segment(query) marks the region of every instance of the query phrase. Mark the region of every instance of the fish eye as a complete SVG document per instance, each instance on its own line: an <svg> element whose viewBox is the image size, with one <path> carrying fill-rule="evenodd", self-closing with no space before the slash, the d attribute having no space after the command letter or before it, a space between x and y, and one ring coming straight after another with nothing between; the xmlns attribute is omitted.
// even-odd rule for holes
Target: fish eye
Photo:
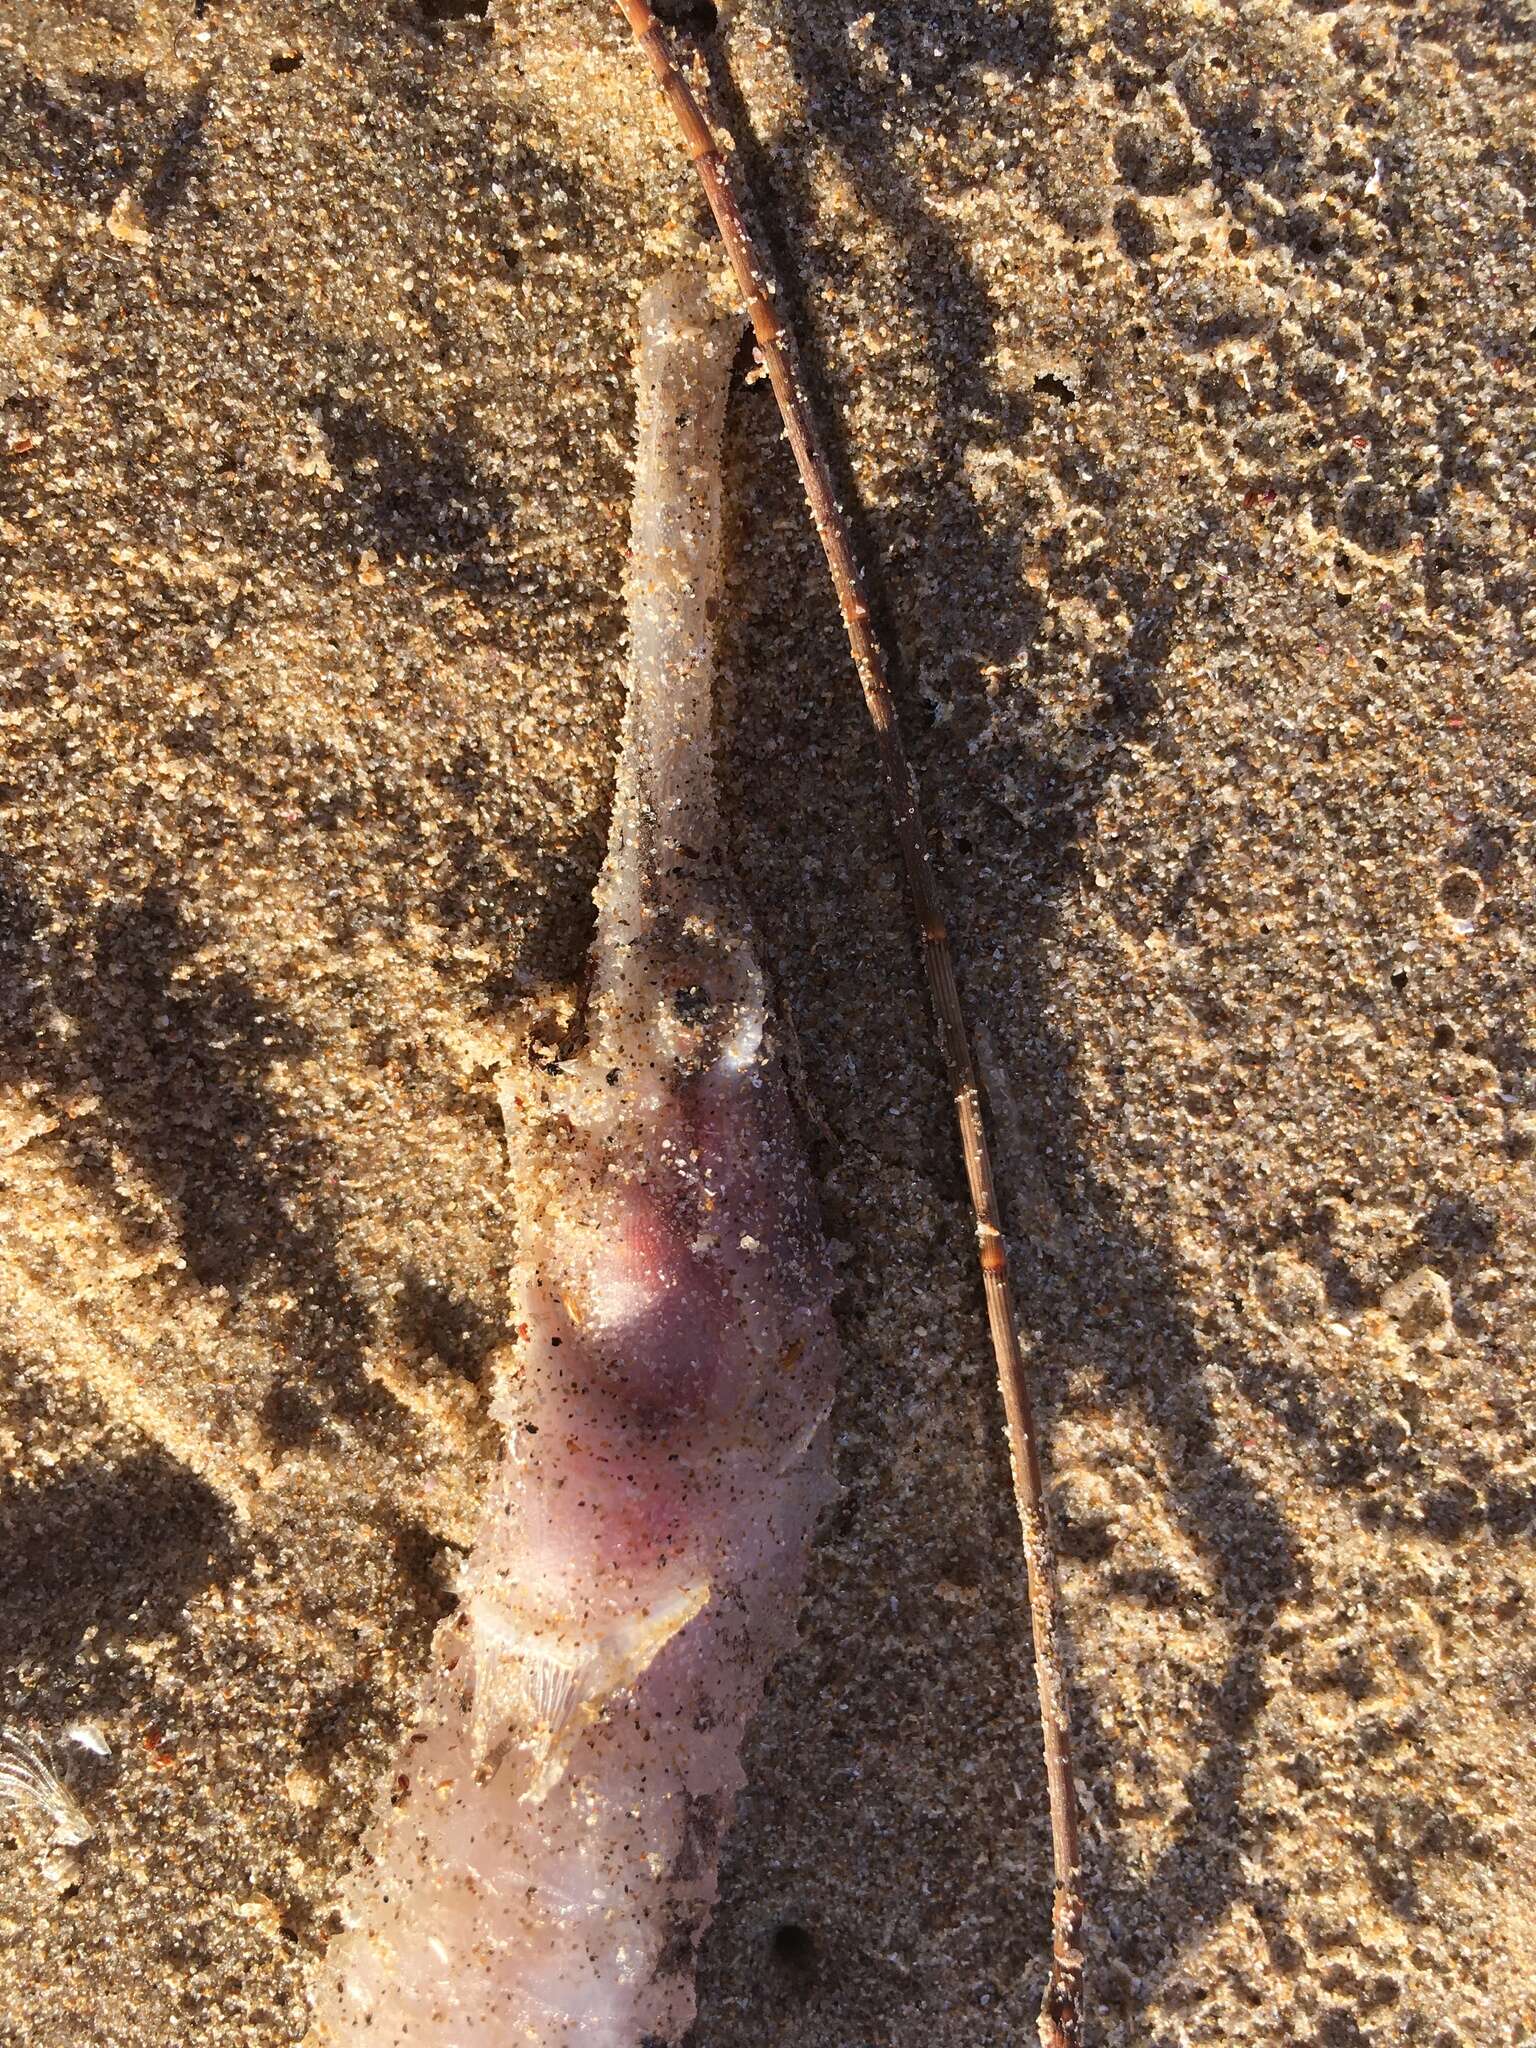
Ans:
<svg viewBox="0 0 1536 2048"><path fill-rule="evenodd" d="M763 1032L764 1000L760 978L748 954L736 944L723 942L716 934L695 932L681 936L664 977L656 1014L658 1034L666 1054L684 1074L699 1074L725 1063L740 1069L757 1054Z"/></svg>
<svg viewBox="0 0 1536 2048"><path fill-rule="evenodd" d="M715 996L702 984L694 983L673 990L670 998L673 1011L684 1024L702 1025L717 1005Z"/></svg>

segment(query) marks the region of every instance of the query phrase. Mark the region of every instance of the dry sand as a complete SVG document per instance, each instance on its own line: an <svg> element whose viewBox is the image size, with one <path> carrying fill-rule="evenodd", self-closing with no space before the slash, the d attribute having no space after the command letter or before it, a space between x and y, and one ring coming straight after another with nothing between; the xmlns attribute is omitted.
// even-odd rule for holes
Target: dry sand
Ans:
<svg viewBox="0 0 1536 2048"><path fill-rule="evenodd" d="M1536 58L1525 0L1370 5L744 0L726 34L739 128L861 507L974 1015L985 1028L1064 1549L1088 1824L1095 2043L1511 2044L1536 2039L1532 1298L1533 350ZM489 1062L511 1005L580 976L619 716L633 296L695 200L638 64L599 1L0 0L0 805L0 1338L0 1717L59 1746L97 1831L69 1871L24 1821L0 1833L0 2038L17 2048L272 2048L297 2042L336 1887L441 1614L490 1446L483 1406L512 1252ZM702 1979L697 2048L988 2048L1030 2039L1047 1933L1047 1844L1016 1547L958 1165L891 846L835 613L763 384L734 400L723 770L743 875L800 1049L815 1158L843 1269L842 1503L825 1525L802 1637L762 1720ZM82 1714L101 1722L110 1762L61 1740Z"/></svg>

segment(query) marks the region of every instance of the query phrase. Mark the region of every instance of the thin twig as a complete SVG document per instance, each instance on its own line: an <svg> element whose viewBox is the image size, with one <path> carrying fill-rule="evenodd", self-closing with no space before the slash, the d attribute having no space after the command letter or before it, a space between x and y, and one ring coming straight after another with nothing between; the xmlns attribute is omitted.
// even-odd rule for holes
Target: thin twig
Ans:
<svg viewBox="0 0 1536 2048"><path fill-rule="evenodd" d="M878 746L882 774L917 919L937 1020L940 1047L956 1110L976 1224L981 1272L1006 1421L1027 1576L1046 1765L1054 1863L1053 1962L1038 2025L1043 2048L1077 2048L1081 2032L1083 1976L1081 1880L1077 1801L1072 1762L1059 1587L1042 1479L1033 1403L1020 1344L974 1063L960 1007L950 948L931 867L917 789L901 745L883 651L872 626L862 576L800 374L792 338L776 310L777 291L764 251L747 226L709 121L675 61L646 0L615 0L648 59L683 133L749 313L829 566Z"/></svg>

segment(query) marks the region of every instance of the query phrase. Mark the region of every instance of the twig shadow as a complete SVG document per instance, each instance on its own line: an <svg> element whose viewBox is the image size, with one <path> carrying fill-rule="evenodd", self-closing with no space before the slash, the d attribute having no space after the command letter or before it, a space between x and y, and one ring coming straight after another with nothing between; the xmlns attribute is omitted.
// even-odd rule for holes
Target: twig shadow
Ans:
<svg viewBox="0 0 1536 2048"><path fill-rule="evenodd" d="M1157 680L1170 655L1178 598L1173 588L1127 566L1118 573L1123 603L1137 621L1125 659L1100 668L1102 744L1083 767L1043 756L1015 760L1020 782L1036 796L1031 825L1004 825L1030 877L1005 938L1023 1000L1009 1024L1014 1047L1027 1047L1027 1106L1059 1226L1017 1250L1018 1291L1043 1369L1043 1422L1048 1438L1056 1409L1051 1380L1065 1358L1087 1364L1109 1398L1140 1414L1159 1438L1177 1520L1204 1560L1215 1590L1210 1621L1222 1638L1218 1665L1184 1741L1198 1760L1187 1786L1187 1814L1153 1870L1131 1868L1111 1826L1090 1873L1090 1937L1100 1952L1115 1947L1135 2020L1186 1949L1246 1888L1239 1857L1253 1850L1240 1822L1252 1734L1264 1700L1263 1649L1280 1602L1301 1590L1302 1568L1281 1511L1218 1442L1206 1378L1212 1366L1167 1258L1095 1173L1079 1143L1073 1048L1056 1035L1038 967L1045 939L1059 926L1079 871L1078 847L1111 774L1125 765L1124 743L1150 733L1162 710ZM925 224L907 276L933 378L948 412L995 446L1019 433L1018 398L994 386L984 366L995 356L994 302L963 243L907 180L904 203ZM1016 537L981 517L955 437L940 421L926 451L933 470L912 477L906 517L921 527L912 499L944 505L943 548L989 596L985 616L965 615L963 643L977 662L1011 659L1034 641L1040 603L1021 577ZM806 0L784 0L778 23L815 131L870 208L904 180L897 153L901 133L856 115L860 99L837 24ZM813 216L803 149L771 163L721 62L711 62L712 93L735 138L803 348L812 392L821 382L807 316L807 282L772 230L773 219ZM902 128L942 112L935 89L944 68L931 65L898 14L884 13L865 22L903 75ZM1026 91L1047 74L1060 53L1050 8L1040 5L1021 16L1012 82ZM1079 1688L1073 1707L1083 1777L1096 1787L1108 1782L1117 1752L1093 1701ZM1049 1890L1040 1882L1030 1903L1041 1952L1047 1944ZM835 431L828 438L843 503L858 503ZM1011 1498L999 1451L996 1499Z"/></svg>

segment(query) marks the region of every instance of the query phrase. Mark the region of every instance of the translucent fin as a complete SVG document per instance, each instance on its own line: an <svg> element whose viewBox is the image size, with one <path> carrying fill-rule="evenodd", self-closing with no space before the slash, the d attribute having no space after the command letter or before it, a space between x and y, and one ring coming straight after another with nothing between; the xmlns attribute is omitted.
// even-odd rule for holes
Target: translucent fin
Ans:
<svg viewBox="0 0 1536 2048"><path fill-rule="evenodd" d="M561 1780L578 1737L597 1719L610 1700L633 1685L667 1643L701 1611L711 1595L707 1581L674 1593L653 1607L630 1616L597 1640L572 1641L544 1628L509 1629L501 1618L481 1610L475 1617L475 1688L471 1724L472 1753L478 1770L511 1739L527 1754L528 1779L519 1796L526 1803L539 1804Z"/></svg>

